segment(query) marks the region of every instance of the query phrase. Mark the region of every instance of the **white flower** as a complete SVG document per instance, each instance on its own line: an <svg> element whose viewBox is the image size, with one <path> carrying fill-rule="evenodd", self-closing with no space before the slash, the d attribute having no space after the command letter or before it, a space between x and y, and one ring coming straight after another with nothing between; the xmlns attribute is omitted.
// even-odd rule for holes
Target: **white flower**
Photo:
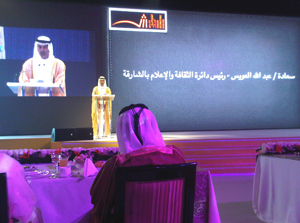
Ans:
<svg viewBox="0 0 300 223"><path fill-rule="evenodd" d="M267 153L268 152L267 149L266 145L264 142L261 146L261 153Z"/></svg>

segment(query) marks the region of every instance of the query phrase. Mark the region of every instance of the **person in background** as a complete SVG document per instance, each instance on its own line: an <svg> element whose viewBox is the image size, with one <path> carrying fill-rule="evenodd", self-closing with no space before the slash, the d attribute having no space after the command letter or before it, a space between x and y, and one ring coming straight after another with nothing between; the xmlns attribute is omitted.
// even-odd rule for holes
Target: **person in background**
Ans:
<svg viewBox="0 0 300 223"><path fill-rule="evenodd" d="M121 110L117 121L117 138L119 146L119 151L120 155L115 155L108 160L101 169L95 179L90 190L91 197L91 201L94 206L91 212L91 222L114 222L113 218L114 196L114 170L116 166L120 167L127 166L158 165L178 164L186 162L184 156L179 148L172 146L166 146L156 120L152 112L143 104L133 104L126 107Z"/></svg>
<svg viewBox="0 0 300 223"><path fill-rule="evenodd" d="M112 115L112 106L111 99L109 104L108 100L104 100L104 109L102 106L102 100L99 100L98 109L98 113L97 110L97 106L96 101L97 101L95 97L92 97L91 115L94 139L98 138L98 136L102 137L103 133L103 112L104 114L104 121L105 127L104 136L109 136L110 134L109 121ZM106 80L104 76L100 76L98 80L98 85L93 88L92 95L111 95L111 90L106 84ZM97 114L99 118L99 126L100 124L99 131L97 128ZM110 105L110 110L109 108Z"/></svg>
<svg viewBox="0 0 300 223"><path fill-rule="evenodd" d="M39 223L43 222L41 212L39 208L35 207L36 201L37 201L35 195L30 186L26 180L24 174L24 169L18 161L11 157L6 154L0 152L0 172L2 173L6 172L7 182L8 201L9 215L10 222L33 223Z"/></svg>
<svg viewBox="0 0 300 223"><path fill-rule="evenodd" d="M33 58L28 59L22 66L22 70L19 76L19 83L34 83L38 82L43 83L54 83L59 84L60 88L53 89L52 96L66 96L65 72L66 68L64 62L59 59L55 58L53 52L53 45L51 39L45 36L41 36L36 39L34 45L34 49ZM34 92L34 88L25 88L25 96L35 96ZM48 96L48 88L39 88L39 96ZM22 96L21 88L19 87L18 96Z"/></svg>

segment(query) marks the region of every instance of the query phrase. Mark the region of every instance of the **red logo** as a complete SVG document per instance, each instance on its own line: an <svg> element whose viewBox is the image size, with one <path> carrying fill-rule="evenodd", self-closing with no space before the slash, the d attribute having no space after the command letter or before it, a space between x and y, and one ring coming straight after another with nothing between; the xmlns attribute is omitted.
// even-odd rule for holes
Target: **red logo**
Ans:
<svg viewBox="0 0 300 223"><path fill-rule="evenodd" d="M124 9L109 8L109 14L110 30L136 31L153 32L167 32L167 28L166 21L167 16L166 11L146 10Z"/></svg>

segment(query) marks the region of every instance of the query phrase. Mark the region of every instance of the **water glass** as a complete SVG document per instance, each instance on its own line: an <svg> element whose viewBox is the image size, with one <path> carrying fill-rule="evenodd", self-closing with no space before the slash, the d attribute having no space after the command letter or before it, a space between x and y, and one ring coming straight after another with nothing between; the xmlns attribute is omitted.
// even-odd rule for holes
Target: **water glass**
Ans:
<svg viewBox="0 0 300 223"><path fill-rule="evenodd" d="M54 165L55 169L55 173L57 176L60 172L60 165L61 155L59 155L52 153L51 156L52 162Z"/></svg>

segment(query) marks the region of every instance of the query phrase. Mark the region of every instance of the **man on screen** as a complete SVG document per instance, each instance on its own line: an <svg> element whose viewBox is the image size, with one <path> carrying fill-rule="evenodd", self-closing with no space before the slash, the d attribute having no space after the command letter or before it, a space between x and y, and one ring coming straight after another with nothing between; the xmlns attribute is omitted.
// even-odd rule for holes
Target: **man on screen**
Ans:
<svg viewBox="0 0 300 223"><path fill-rule="evenodd" d="M36 40L34 44L34 49L33 58L28 59L22 66L22 70L19 77L19 83L57 83L61 87L53 89L52 96L66 96L65 73L66 67L64 62L54 57L53 52L53 47L52 42L49 37L43 36L39 36ZM35 96L34 88L30 88L26 87L24 96ZM48 88L39 88L39 96L49 96ZM19 87L18 96L22 96L22 89Z"/></svg>

